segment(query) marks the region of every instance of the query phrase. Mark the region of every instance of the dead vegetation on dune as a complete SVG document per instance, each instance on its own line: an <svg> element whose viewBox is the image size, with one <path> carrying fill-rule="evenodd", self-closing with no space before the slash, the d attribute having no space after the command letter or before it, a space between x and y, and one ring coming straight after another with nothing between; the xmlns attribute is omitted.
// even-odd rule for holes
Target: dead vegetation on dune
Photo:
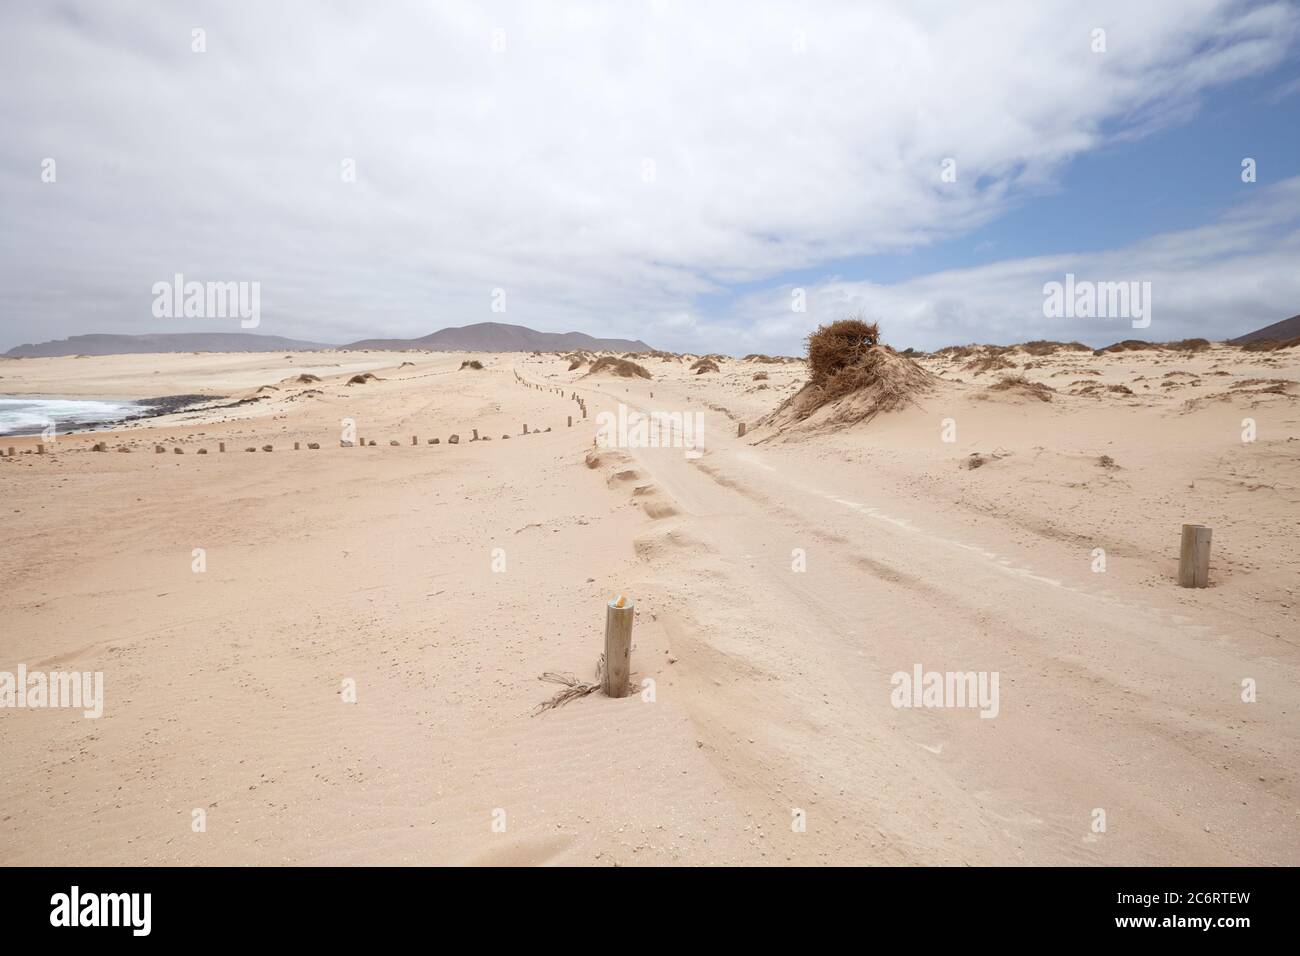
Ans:
<svg viewBox="0 0 1300 956"><path fill-rule="evenodd" d="M782 427L805 421L824 408L832 407L823 424L841 426L869 420L879 413L897 410L915 403L917 397L935 386L937 379L911 359L880 343L878 326L858 318L849 318L818 327L807 339L810 381L769 415L768 421Z"/></svg>
<svg viewBox="0 0 1300 956"><path fill-rule="evenodd" d="M636 377L648 379L652 378L651 374L643 367L631 361L610 356L605 356L594 362L584 377L599 374L605 374L627 378Z"/></svg>
<svg viewBox="0 0 1300 956"><path fill-rule="evenodd" d="M460 369L463 370L467 368L474 370L482 370L484 367L481 361L477 360L466 360L461 363Z"/></svg>
<svg viewBox="0 0 1300 956"><path fill-rule="evenodd" d="M690 371L695 371L697 375L709 372L719 372L719 367L716 362L708 358L701 358L690 366Z"/></svg>
<svg viewBox="0 0 1300 956"><path fill-rule="evenodd" d="M1011 376L1004 376L998 381L988 386L988 390L994 392L1007 392L1036 399L1043 402L1050 402L1055 390L1045 384L1031 381L1021 374Z"/></svg>
<svg viewBox="0 0 1300 956"><path fill-rule="evenodd" d="M1292 348L1300 345L1300 336L1285 340L1278 340L1264 339L1247 342L1240 346L1243 351L1259 351L1266 352Z"/></svg>
<svg viewBox="0 0 1300 956"><path fill-rule="evenodd" d="M1102 355L1106 353L1117 353L1137 351L1167 351L1188 352L1192 353L1206 351L1212 348L1212 344L1209 340L1202 338L1191 338L1182 340L1161 343L1142 340L1123 340L1094 351L1094 355Z"/></svg>
<svg viewBox="0 0 1300 956"><path fill-rule="evenodd" d="M1016 347L1028 354L1039 357L1053 355L1059 351L1076 352L1092 352L1090 347L1076 341L1066 343L1052 340L1034 340L1020 344Z"/></svg>
<svg viewBox="0 0 1300 956"><path fill-rule="evenodd" d="M964 371L972 371L976 377L985 372L1017 368L1016 364L999 355L988 355L973 359L962 367Z"/></svg>

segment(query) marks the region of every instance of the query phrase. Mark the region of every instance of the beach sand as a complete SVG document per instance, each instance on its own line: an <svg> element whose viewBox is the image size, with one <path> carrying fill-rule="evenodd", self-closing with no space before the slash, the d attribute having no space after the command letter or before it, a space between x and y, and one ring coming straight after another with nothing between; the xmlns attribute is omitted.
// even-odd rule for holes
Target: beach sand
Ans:
<svg viewBox="0 0 1300 956"><path fill-rule="evenodd" d="M0 709L0 864L1300 864L1300 548L1300 385L1300 349L1256 354L1218 346L1207 352L1004 354L1015 367L976 373L969 355L924 358L940 382L914 406L841 429L817 419L780 430L762 420L809 375L804 362L721 361L720 371L694 375L687 361L642 358L652 380L583 375L559 355L479 354L484 370L460 369L466 354L336 352L31 359L0 361L0 393L141 397L201 393L230 404L58 439L41 455L35 438L0 438L19 453L0 461L0 669L103 671L103 718L60 709ZM594 679L607 600L621 592L636 601L632 696L617 701L596 693L535 716L558 686L537 679L548 670ZM704 455L672 448L593 450L598 416L619 407L703 414ZM998 673L997 717L969 708L894 707L892 674L924 670ZM1175 582L1181 524L1212 526L1211 588L1182 590ZM1001 374L1020 374L1056 389L1045 402L1023 389L989 390ZM339 447L344 417L375 447Z"/></svg>

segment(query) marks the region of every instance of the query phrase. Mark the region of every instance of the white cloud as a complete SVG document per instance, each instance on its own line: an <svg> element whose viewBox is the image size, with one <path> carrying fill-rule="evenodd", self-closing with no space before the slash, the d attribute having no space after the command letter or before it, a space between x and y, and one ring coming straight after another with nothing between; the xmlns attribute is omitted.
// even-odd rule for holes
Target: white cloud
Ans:
<svg viewBox="0 0 1300 956"><path fill-rule="evenodd" d="M1293 7L1198 0L1119 0L1082 6L1043 1L993 5L818 3L369 4L216 4L180 7L82 3L10 9L0 43L0 190L4 337L15 341L93 330L149 331L150 286L178 271L197 279L259 280L265 332L339 341L371 334L422 334L444 325L494 320L659 339L689 334L700 297L842 258L905 249L970 230L998 215L1013 197L1054 183L1065 162L1113 137L1138 135L1187 115L1203 90L1280 62L1297 30ZM58 184L39 182L40 160L58 160ZM508 289L508 313L491 313L491 290ZM957 159L957 183L938 180L944 157ZM207 52L190 52L191 30L206 29ZM1107 30L1107 53L1089 49L1095 27ZM343 159L356 159L357 183L341 182ZM694 329L762 335L739 324ZM505 52L492 50L496 30L504 31Z"/></svg>
<svg viewBox="0 0 1300 956"><path fill-rule="evenodd" d="M782 286L749 295L735 305L733 319L720 328L699 327L695 334L704 342L718 335L735 336L735 350L796 352L803 337L818 324L858 313L881 323L886 342L925 349L970 342L1012 343L1037 339L1078 340L1097 347L1127 338L1167 341L1193 337L1221 338L1229 328L1240 334L1293 315L1300 304L1300 180L1299 176L1272 187L1243 186L1243 190L1260 190L1224 217L1211 225L1159 235L1117 250L1013 259L974 268L944 271L892 284L832 280L807 287L808 312L800 315L790 310L790 287ZM1063 282L1067 273L1090 282L1151 282L1152 325L1137 332L1125 318L1046 318L1043 311L1045 282Z"/></svg>

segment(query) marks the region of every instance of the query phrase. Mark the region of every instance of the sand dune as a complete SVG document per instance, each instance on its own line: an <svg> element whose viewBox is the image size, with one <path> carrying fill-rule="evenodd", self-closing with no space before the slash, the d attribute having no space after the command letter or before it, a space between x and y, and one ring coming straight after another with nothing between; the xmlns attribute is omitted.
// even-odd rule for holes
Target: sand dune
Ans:
<svg viewBox="0 0 1300 956"><path fill-rule="evenodd" d="M921 358L935 384L911 403L845 429L830 407L798 421L771 414L809 379L805 363L711 357L719 371L698 375L685 360L639 357L652 379L591 376L564 355L478 354L483 370L460 369L464 353L162 355L27 359L0 363L0 392L85 396L212 395L212 406L58 440L41 455L35 438L0 439L7 547L0 551L4 630L0 666L104 672L105 715L96 721L67 710L0 710L0 862L15 864L301 863L648 864L683 863L1300 864L1300 657L1296 644L1300 451L1300 350L1254 353L1218 346L1204 352L975 352ZM537 679L547 670L594 677L606 600L616 592L636 599L633 682L654 689L617 701L596 693L534 717L555 686ZM999 673L999 713L893 706L891 676L914 668ZM703 415L703 454L672 448L593 448L599 424L626 410ZM1181 523L1213 526L1212 587L1199 591L1175 586ZM345 418L368 445L341 446ZM1242 701L1242 680L1257 682L1257 701Z"/></svg>

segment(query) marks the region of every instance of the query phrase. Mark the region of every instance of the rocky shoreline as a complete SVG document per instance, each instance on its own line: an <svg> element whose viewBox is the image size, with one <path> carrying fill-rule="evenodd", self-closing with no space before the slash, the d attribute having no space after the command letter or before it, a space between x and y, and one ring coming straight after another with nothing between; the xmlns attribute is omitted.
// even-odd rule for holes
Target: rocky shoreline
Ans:
<svg viewBox="0 0 1300 956"><path fill-rule="evenodd" d="M58 423L57 432L61 435L92 431L111 430L127 423L179 412L210 402L222 400L225 396L183 394L136 400L134 404L143 408L140 412L127 415L120 419L109 421L67 421ZM32 426L26 426L9 431L0 432L2 437L19 437L40 435L44 429Z"/></svg>

